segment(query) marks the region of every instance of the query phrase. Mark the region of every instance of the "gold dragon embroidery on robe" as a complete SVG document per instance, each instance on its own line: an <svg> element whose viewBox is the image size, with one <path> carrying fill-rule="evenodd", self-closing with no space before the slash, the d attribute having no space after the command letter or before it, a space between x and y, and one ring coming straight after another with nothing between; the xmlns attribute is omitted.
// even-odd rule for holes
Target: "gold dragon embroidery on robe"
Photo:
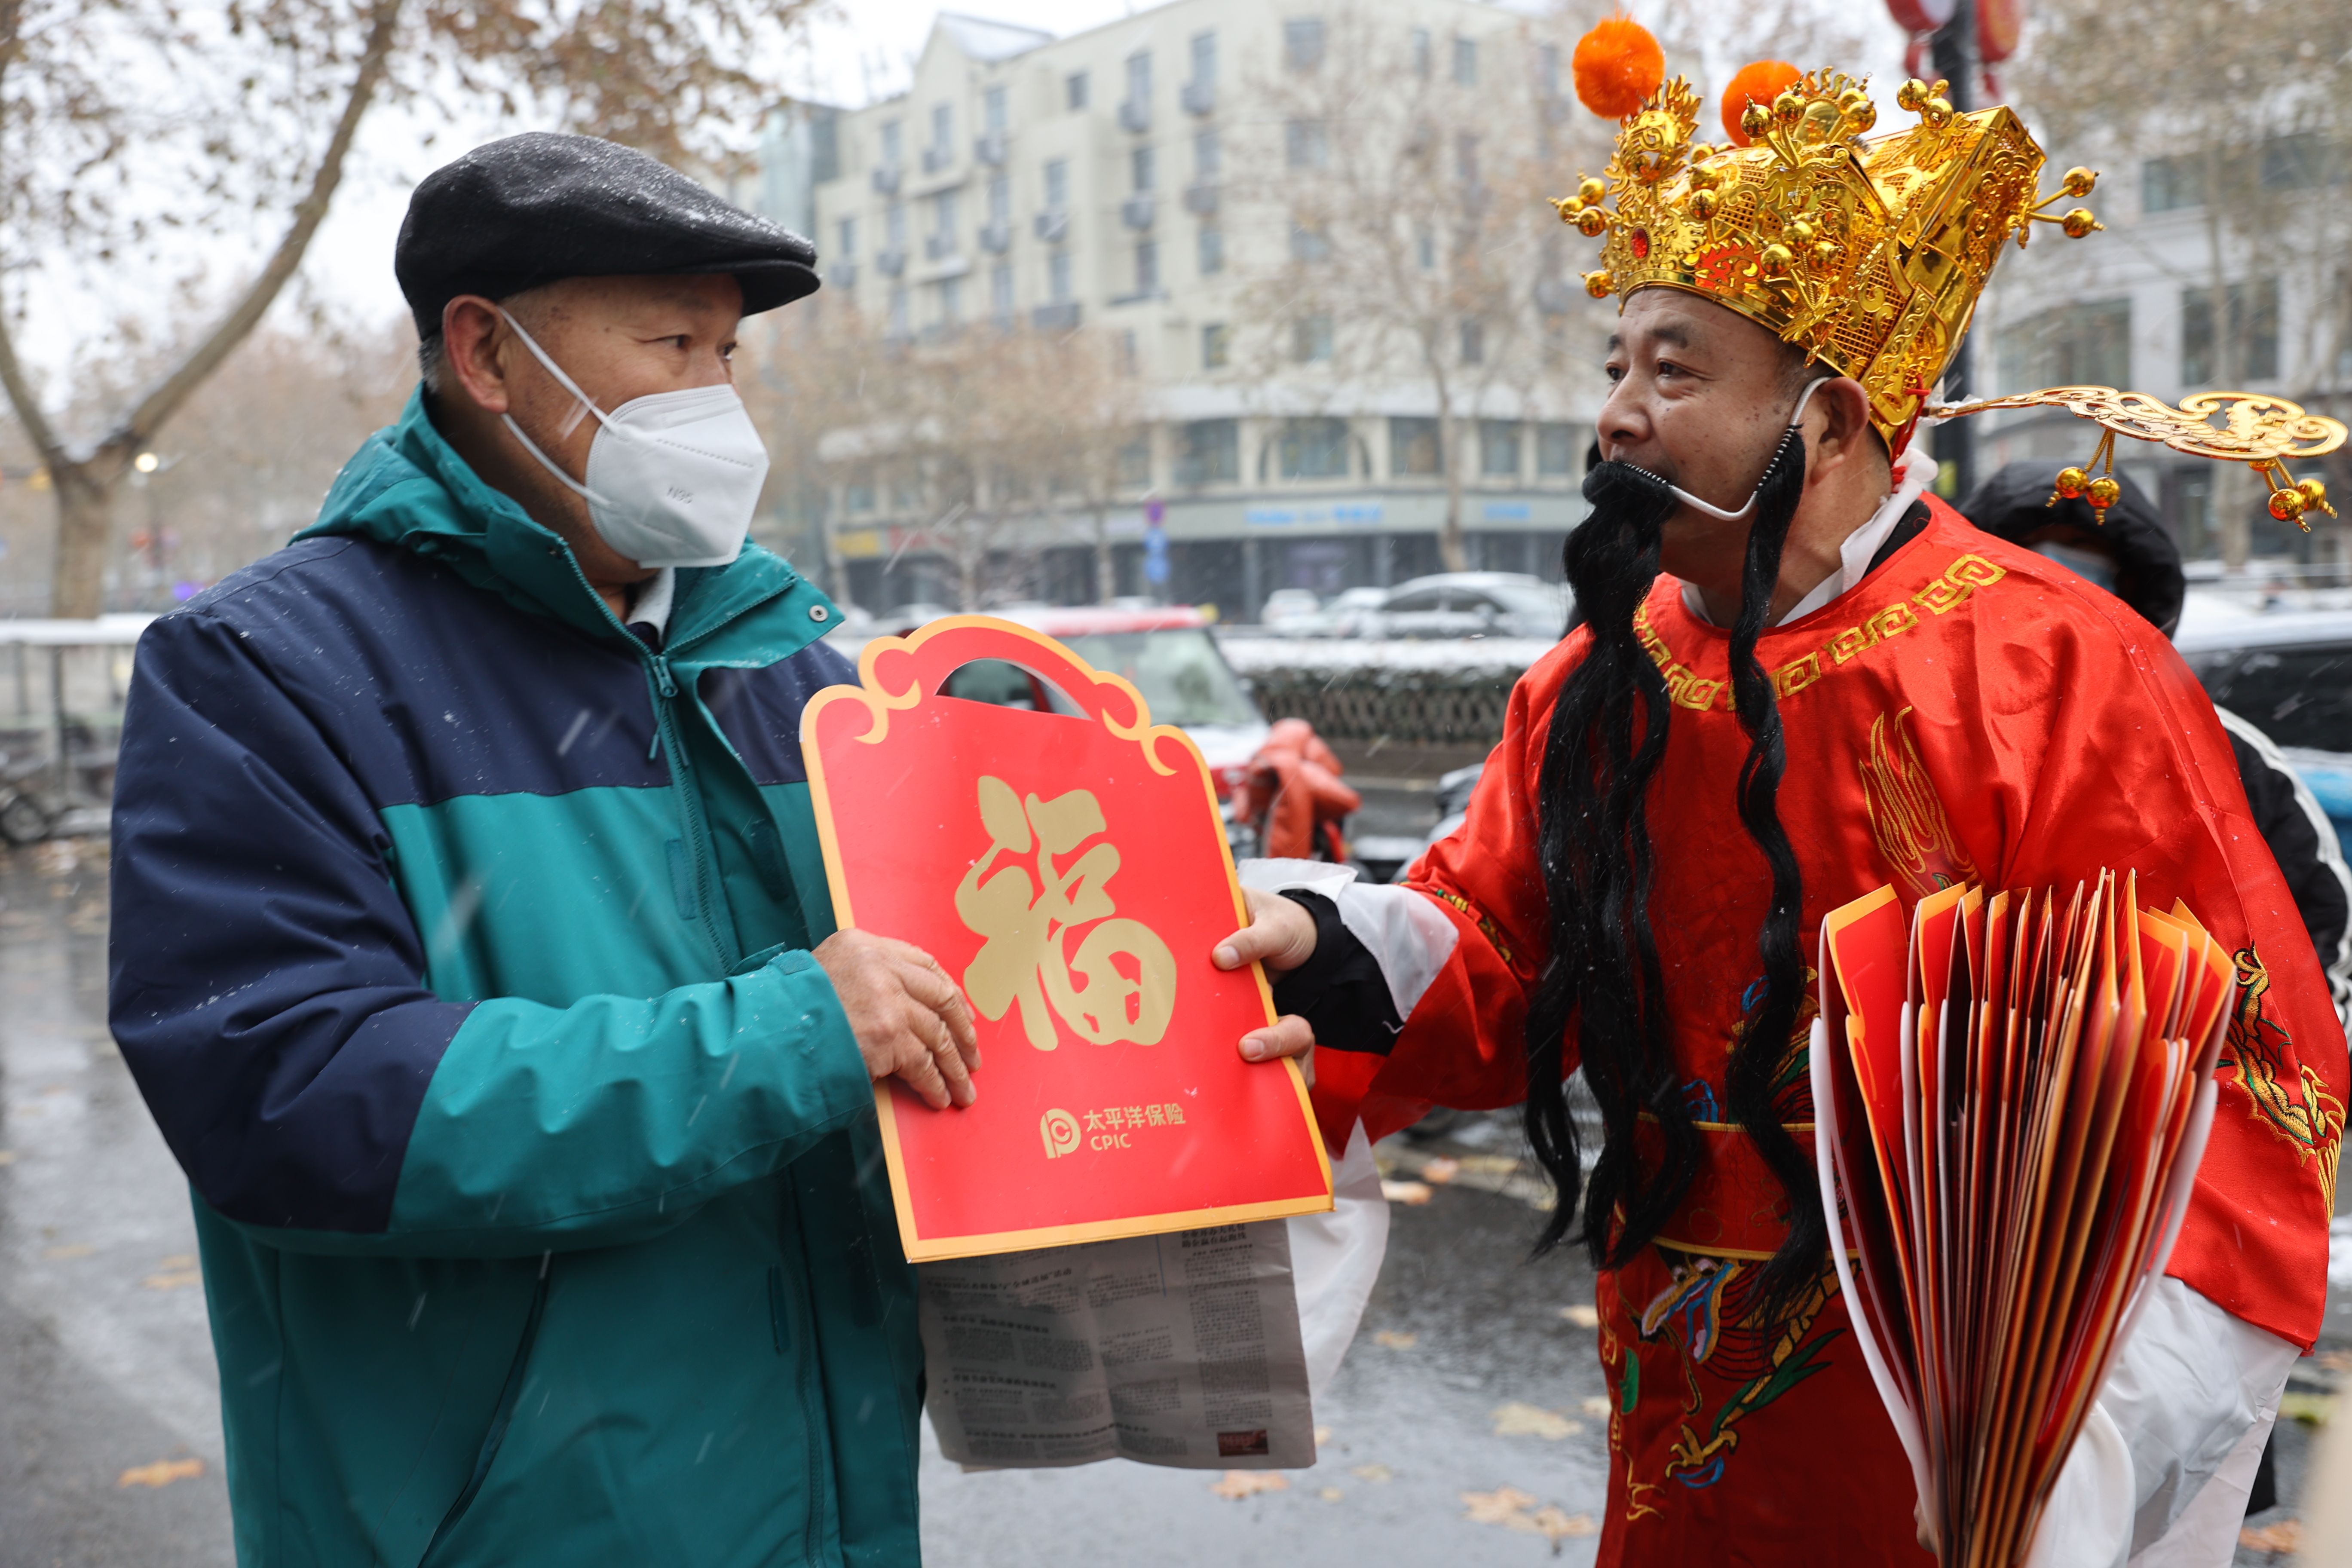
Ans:
<svg viewBox="0 0 2352 1568"><path fill-rule="evenodd" d="M2291 1037L2263 1009L2271 978L2252 946L2233 954L2237 989L2220 1069L2234 1069L2250 1100L2250 1114L2267 1122L2275 1135L2295 1150L2298 1164L2313 1163L2324 1212L2333 1215L2345 1109L2313 1068L2298 1062L2290 1067Z"/></svg>
<svg viewBox="0 0 2352 1568"><path fill-rule="evenodd" d="M1881 713L1873 722L1867 746L1859 766L1873 836L1883 857L1915 898L1925 897L1948 886L1979 879L1973 861L1951 828L1948 814L1906 724L1913 709L1907 706L1892 713Z"/></svg>

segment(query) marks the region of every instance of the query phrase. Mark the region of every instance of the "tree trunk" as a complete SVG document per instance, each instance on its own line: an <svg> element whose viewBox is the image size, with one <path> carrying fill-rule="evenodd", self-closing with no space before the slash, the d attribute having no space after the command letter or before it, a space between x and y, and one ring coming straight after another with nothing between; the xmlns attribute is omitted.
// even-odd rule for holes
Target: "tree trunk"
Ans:
<svg viewBox="0 0 2352 1568"><path fill-rule="evenodd" d="M2239 462L2217 463L2209 493L2225 574L2232 576L2243 574L2251 553L2252 533L2251 509L2254 502L2253 487L2245 481L2251 479L2251 471Z"/></svg>
<svg viewBox="0 0 2352 1568"><path fill-rule="evenodd" d="M1439 539L1442 566L1448 572L1461 572L1469 569L1462 523L1466 456L1457 434L1463 422L1454 417L1448 401L1441 395L1439 416L1440 458L1445 484L1445 505Z"/></svg>
<svg viewBox="0 0 2352 1568"><path fill-rule="evenodd" d="M1098 506L1094 511L1094 558L1097 604L1108 606L1118 594L1115 562L1109 535L1106 510Z"/></svg>
<svg viewBox="0 0 2352 1568"><path fill-rule="evenodd" d="M60 618L92 618L103 612L106 568L110 556L114 495L124 467L118 461L105 473L100 463L51 466L50 473L58 501L58 527L50 614Z"/></svg>

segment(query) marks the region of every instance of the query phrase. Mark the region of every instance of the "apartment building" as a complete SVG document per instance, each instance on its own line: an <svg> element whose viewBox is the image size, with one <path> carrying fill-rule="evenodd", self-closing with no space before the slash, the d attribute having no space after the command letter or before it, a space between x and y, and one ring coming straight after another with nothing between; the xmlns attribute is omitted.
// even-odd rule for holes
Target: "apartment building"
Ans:
<svg viewBox="0 0 2352 1568"><path fill-rule="evenodd" d="M853 305L868 325L918 354L926 339L1011 327L1108 331L1142 391L1149 416L1108 526L1118 543L1115 590L1215 605L1246 618L1272 590L1385 584L1439 567L1438 531L1445 505L1431 382L1402 363L1379 374L1333 369L1328 316L1286 326L1296 349L1277 370L1235 352L1249 310L1252 259L1297 254L1280 214L1234 198L1242 157L1312 164L1311 128L1267 126L1268 85L1318 68L1336 27L1392 29L1419 68L1469 91L1535 72L1558 94L1559 48L1519 14L1463 0L1179 0L1067 38L956 14L938 17L906 92L860 110L799 115L770 138L794 174L761 173L761 190L789 194L819 247L827 309ZM1559 542L1584 510L1578 490L1601 384L1588 368L1563 366L1559 374L1481 394L1463 454L1465 543L1473 565L1557 574ZM954 596L941 563L927 556L915 500L851 480L830 489L825 523L849 578L836 589L872 607ZM1074 599L1095 595L1091 522L1033 539L1051 591ZM1475 359L1484 346L1467 327L1454 351ZM1559 310L1599 310L1578 291Z"/></svg>
<svg viewBox="0 0 2352 1568"><path fill-rule="evenodd" d="M2230 212L2214 211L2206 199L2210 171L2201 153L2154 156L2129 145L2082 159L2105 172L2092 202L2107 231L2074 243L2043 230L2027 253L2004 258L1976 319L1976 391L1990 395L2057 385L2098 384L2134 389L2174 403L2197 391L2228 388L2284 395L2343 418L2352 405L2352 272L2343 260L2351 236L2337 193L2352 179L2346 148L2311 133L2280 133L2221 172ZM2116 464L2156 500L2189 560L2220 558L2220 527L2211 504L2216 465L2147 442L2120 441ZM1979 476L2009 461L2031 458L2084 460L2097 433L2061 411L1979 416ZM2315 541L2294 527L2257 514L2252 548L2255 556L2311 558ZM2242 226L2270 205L2298 215L2285 243L2249 244ZM2254 514L2260 487L2244 487L2238 498Z"/></svg>

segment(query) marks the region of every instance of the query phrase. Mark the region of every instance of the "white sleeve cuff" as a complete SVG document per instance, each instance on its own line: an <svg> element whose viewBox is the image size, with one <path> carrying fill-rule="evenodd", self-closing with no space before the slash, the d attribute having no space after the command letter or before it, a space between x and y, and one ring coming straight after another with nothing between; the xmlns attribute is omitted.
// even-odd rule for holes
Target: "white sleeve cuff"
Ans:
<svg viewBox="0 0 2352 1568"><path fill-rule="evenodd" d="M1386 981L1399 1021L1407 1020L1452 955L1459 940L1457 928L1431 899L1406 887L1361 884L1353 868L1321 861L1297 859L1244 859L1236 867L1242 886L1265 891L1306 890L1331 899L1346 929L1370 952Z"/></svg>

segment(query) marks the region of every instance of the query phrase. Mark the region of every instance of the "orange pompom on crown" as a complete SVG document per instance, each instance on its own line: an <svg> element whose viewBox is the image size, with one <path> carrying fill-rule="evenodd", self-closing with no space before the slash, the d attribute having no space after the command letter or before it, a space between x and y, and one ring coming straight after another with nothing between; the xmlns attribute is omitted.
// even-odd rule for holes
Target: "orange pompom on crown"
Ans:
<svg viewBox="0 0 2352 1568"><path fill-rule="evenodd" d="M1590 110L1606 119L1622 119L1636 112L1664 79L1664 60L1661 47L1650 31L1622 15L1602 20L1580 39L1572 56L1571 68L1577 98Z"/></svg>
<svg viewBox="0 0 2352 1568"><path fill-rule="evenodd" d="M1753 62L1741 68L1731 80L1721 100L1721 120L1728 140L1738 147L1750 146L1751 139L1740 121L1750 101L1769 107L1779 95L1802 79L1802 73L1790 62L1769 60Z"/></svg>

